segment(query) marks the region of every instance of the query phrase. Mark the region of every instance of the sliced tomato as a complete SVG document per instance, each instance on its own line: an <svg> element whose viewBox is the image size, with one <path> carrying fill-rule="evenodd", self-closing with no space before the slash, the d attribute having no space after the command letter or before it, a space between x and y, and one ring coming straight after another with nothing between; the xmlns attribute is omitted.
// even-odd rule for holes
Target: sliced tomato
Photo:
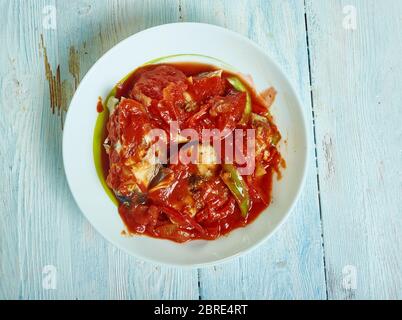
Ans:
<svg viewBox="0 0 402 320"><path fill-rule="evenodd" d="M223 95L225 90L225 80L221 77L222 71L214 71L212 72L208 72L202 73L196 76L192 77L192 83L189 87L189 92L194 100L198 103L202 103L209 98L214 96Z"/></svg>
<svg viewBox="0 0 402 320"><path fill-rule="evenodd" d="M143 95L151 99L155 99L160 100L163 98L163 91L168 85L172 83L177 84L184 84L187 82L187 78L185 74L177 68L170 66L164 65L160 65L148 71L144 72L135 84L130 94L131 98L139 99Z"/></svg>
<svg viewBox="0 0 402 320"><path fill-rule="evenodd" d="M152 129L152 125L150 123L150 118L142 104L134 100L122 98L122 99L116 109L110 117L109 125L108 129L109 133L109 138L113 146L117 143L121 145L123 153L127 153L134 154L138 152L143 140L144 135Z"/></svg>
<svg viewBox="0 0 402 320"><path fill-rule="evenodd" d="M217 129L222 133L226 133L226 135L221 138L227 137L226 136L235 129L240 120L241 120L246 103L247 96L245 92L235 92L231 91L227 96L215 96L209 99L207 103L203 105L199 111L188 119L185 124L185 127L195 129L201 137L203 129Z"/></svg>
<svg viewBox="0 0 402 320"><path fill-rule="evenodd" d="M222 131L225 129L233 130L241 119L246 103L247 96L245 92L230 92L227 96L223 97L215 97L211 99L210 104L212 105L209 113L211 117L216 119L217 128Z"/></svg>
<svg viewBox="0 0 402 320"><path fill-rule="evenodd" d="M186 101L184 97L184 93L188 87L187 77L180 70L170 66L162 65L148 71L144 72L135 84L130 94L130 96L144 104L144 105L164 129L167 128L171 121L178 121L179 125L183 121L189 116L185 110L186 105Z"/></svg>

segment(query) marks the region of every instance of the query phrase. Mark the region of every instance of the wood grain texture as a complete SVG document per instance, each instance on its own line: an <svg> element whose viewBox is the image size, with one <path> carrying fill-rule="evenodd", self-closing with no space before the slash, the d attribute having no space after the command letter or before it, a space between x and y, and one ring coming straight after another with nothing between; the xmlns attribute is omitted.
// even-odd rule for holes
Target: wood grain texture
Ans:
<svg viewBox="0 0 402 320"><path fill-rule="evenodd" d="M402 1L351 0L345 1L317 1L307 0L308 33L310 42L311 67L314 107L316 119L316 131L324 237L329 299L402 299L402 250L401 143L402 133L401 128L402 38ZM356 30L345 29L342 22L348 11L347 5L355 7L357 20ZM352 289L342 281L349 276L350 266L355 267L357 277L356 288Z"/></svg>
<svg viewBox="0 0 402 320"><path fill-rule="evenodd" d="M49 121L50 107L43 108L45 83L42 73L42 62L39 52L39 39L33 31L40 26L41 20L35 17L40 17L44 3L39 1L30 3L29 8L25 8L26 2L2 2L2 12L7 14L7 24L2 30L8 43L3 49L1 65L6 67L2 71L2 101L1 105L2 121L2 134L6 139L7 150L4 154L10 161L7 168L12 175L9 182L13 188L10 193L3 195L12 201L2 212L2 218L7 220L2 231L2 252L1 263L7 267L1 273L1 283L6 283L11 287L0 291L2 297L13 298L51 297L51 293L37 290L42 286L42 268L58 257L62 261L68 260L66 251L58 252L59 238L54 226L63 225L63 209L68 203L63 202L61 190L66 190L64 179L59 179L62 168L60 161L52 162L42 154L57 153L56 139L57 141L56 128L60 128L60 122ZM57 228L59 233L63 235L63 229ZM59 270L63 273L64 264Z"/></svg>
<svg viewBox="0 0 402 320"><path fill-rule="evenodd" d="M1 0L0 11L3 23L0 34L5 43L0 51L0 134L3 138L0 149L0 299L251 299L317 299L402 298L401 140L402 26L402 2L390 0L304 0L151 0ZM244 34L256 42L278 62L292 81L304 104L305 117L310 125L310 139L316 150L311 150L309 172L304 192L289 219L272 238L259 248L242 258L214 267L197 270L165 268L134 259L106 242L83 217L70 194L64 175L61 153L62 126L66 109L75 89L87 71L104 52L129 35L155 25L179 21L192 21L216 24ZM54 265L57 269L57 290L45 290L42 285L45 265ZM357 14L357 30L346 30L341 26L344 18L343 7L353 5ZM43 28L43 8L53 5L57 10L56 30ZM346 266L357 267L357 289L345 289ZM46 61L52 77L46 76ZM51 109L51 101L56 102L54 114ZM49 78L57 82L49 87Z"/></svg>
<svg viewBox="0 0 402 320"><path fill-rule="evenodd" d="M202 299L322 299L326 299L320 217L318 204L316 170L313 151L311 149L309 172L303 195L288 220L275 235L258 249L242 258L212 268L202 269L200 273L200 293ZM193 21L217 24L244 34L262 46L282 67L291 78L303 102L306 119L311 124L311 111L309 77L303 2L299 1L183 1L181 13L184 21Z"/></svg>

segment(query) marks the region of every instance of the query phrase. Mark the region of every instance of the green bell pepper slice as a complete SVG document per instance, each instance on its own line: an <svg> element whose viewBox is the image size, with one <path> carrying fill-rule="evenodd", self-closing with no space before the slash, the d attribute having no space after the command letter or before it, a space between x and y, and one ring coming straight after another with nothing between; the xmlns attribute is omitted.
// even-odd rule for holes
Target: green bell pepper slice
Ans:
<svg viewBox="0 0 402 320"><path fill-rule="evenodd" d="M222 164L223 169L221 175L222 179L229 189L235 198L239 206L242 215L245 219L247 217L250 207L250 199L249 195L248 188L244 180L236 168L233 164Z"/></svg>

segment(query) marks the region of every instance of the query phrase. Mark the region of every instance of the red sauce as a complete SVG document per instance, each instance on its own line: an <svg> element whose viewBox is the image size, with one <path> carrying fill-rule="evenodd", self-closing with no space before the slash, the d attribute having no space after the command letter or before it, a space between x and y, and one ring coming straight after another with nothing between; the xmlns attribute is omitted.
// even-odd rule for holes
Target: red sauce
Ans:
<svg viewBox="0 0 402 320"><path fill-rule="evenodd" d="M215 66L193 63L173 63L175 64L149 65L138 69L123 82L117 86L116 97L121 100L115 111L110 115L105 134L108 150L102 156L102 163L109 187L113 190L120 202L119 212L130 233L147 235L152 237L169 239L178 242L183 242L195 239L206 239L211 240L250 223L270 204L273 178L274 172L279 173L279 167L285 163L274 144L265 143L263 151L256 155L257 170L251 175L241 177L248 191L249 205L246 216L241 212L239 201L221 178L223 168L219 164L212 166L211 172L205 175L196 164L168 164L159 169L159 178L154 177L149 181L139 174L144 168L144 162L149 146L144 138L152 128L161 128L169 134L169 122L177 121L181 129L192 128L199 132L207 128L227 129L232 130L236 128L254 129L258 132L257 143L281 139L278 130L270 117L260 123L250 119L244 124L239 124L246 102L246 93L238 91L226 79L235 75L224 70L221 74L204 73L218 70ZM264 101L247 82L243 81L250 94L253 113L264 114L268 111ZM226 156L223 152L221 158L222 162ZM98 103L102 108L102 112L103 106L101 99Z"/></svg>
<svg viewBox="0 0 402 320"><path fill-rule="evenodd" d="M98 113L102 113L104 109L103 102L101 97L99 97L98 100L96 109Z"/></svg>

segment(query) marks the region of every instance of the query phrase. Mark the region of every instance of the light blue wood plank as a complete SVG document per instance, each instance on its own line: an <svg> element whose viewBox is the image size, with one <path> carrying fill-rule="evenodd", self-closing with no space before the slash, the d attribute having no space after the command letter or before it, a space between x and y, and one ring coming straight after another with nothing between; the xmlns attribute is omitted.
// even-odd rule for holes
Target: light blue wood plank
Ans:
<svg viewBox="0 0 402 320"><path fill-rule="evenodd" d="M329 299L402 299L402 252L401 143L402 133L401 128L402 38L402 1L348 0L317 1L307 0L307 6L313 88L314 106L316 117L317 149L318 153L324 236ZM356 10L356 29L345 29L342 23ZM346 281L354 275L355 270L356 283Z"/></svg>
<svg viewBox="0 0 402 320"><path fill-rule="evenodd" d="M13 94L19 99L19 95L16 94L18 89L20 81L17 79L16 60L8 50L0 50L0 82L1 94L0 111L2 115L0 118L0 132L3 137L3 143L0 144L0 168L3 179L0 191L0 253L1 257L0 262L0 299L12 297L18 297L20 280L19 273L18 238L18 228L17 230L18 216L17 200L18 194L18 174L17 167L20 161L16 156L16 148L15 143L17 136L17 129L13 121L19 112L18 108L13 108L12 105L6 105L6 102L11 103L10 95ZM9 3L4 1L0 3L0 9L4 16L8 19L12 18L12 8ZM16 38L12 37L10 33L10 37L6 38L8 44L16 42ZM1 36L11 29L9 23L1 34Z"/></svg>
<svg viewBox="0 0 402 320"><path fill-rule="evenodd" d="M313 149L310 158L309 172L305 189L294 211L287 222L274 236L258 249L244 257L215 267L200 270L201 299L293 299L297 298L310 299L319 299L326 298L319 208L318 204L316 170ZM198 21L220 25L246 35L259 44L279 63L292 80L303 102L306 119L312 124L308 65L303 1L182 1L182 12L183 21ZM310 140L313 144L313 134Z"/></svg>
<svg viewBox="0 0 402 320"><path fill-rule="evenodd" d="M2 282L7 284L6 290L2 288L1 293L4 298L53 298L58 295L53 290L44 290L42 283L44 266L51 264L57 268L58 278L65 280L59 282L59 293L72 288L68 262L70 261L69 250L65 250L65 244L62 240L68 227L64 214L66 185L62 176L62 165L60 155L60 145L61 123L53 118L46 100L47 86L43 72L43 64L39 46L39 33L34 31L42 29L42 10L45 5L52 5L51 1L10 1L3 4L2 12L7 12L6 27L1 29L3 39L7 39L7 45L3 47L2 66L9 65L2 72L3 83L2 92L1 113L8 116L2 118L5 130L1 133L6 139L7 157L14 160L7 168L13 174L8 182L11 194L7 195L12 200L1 212L2 218L12 217L12 221L2 233L2 253L1 260L9 264L6 269L2 269ZM3 244L12 244L13 250L3 251ZM48 43L55 43L56 37L51 37Z"/></svg>

